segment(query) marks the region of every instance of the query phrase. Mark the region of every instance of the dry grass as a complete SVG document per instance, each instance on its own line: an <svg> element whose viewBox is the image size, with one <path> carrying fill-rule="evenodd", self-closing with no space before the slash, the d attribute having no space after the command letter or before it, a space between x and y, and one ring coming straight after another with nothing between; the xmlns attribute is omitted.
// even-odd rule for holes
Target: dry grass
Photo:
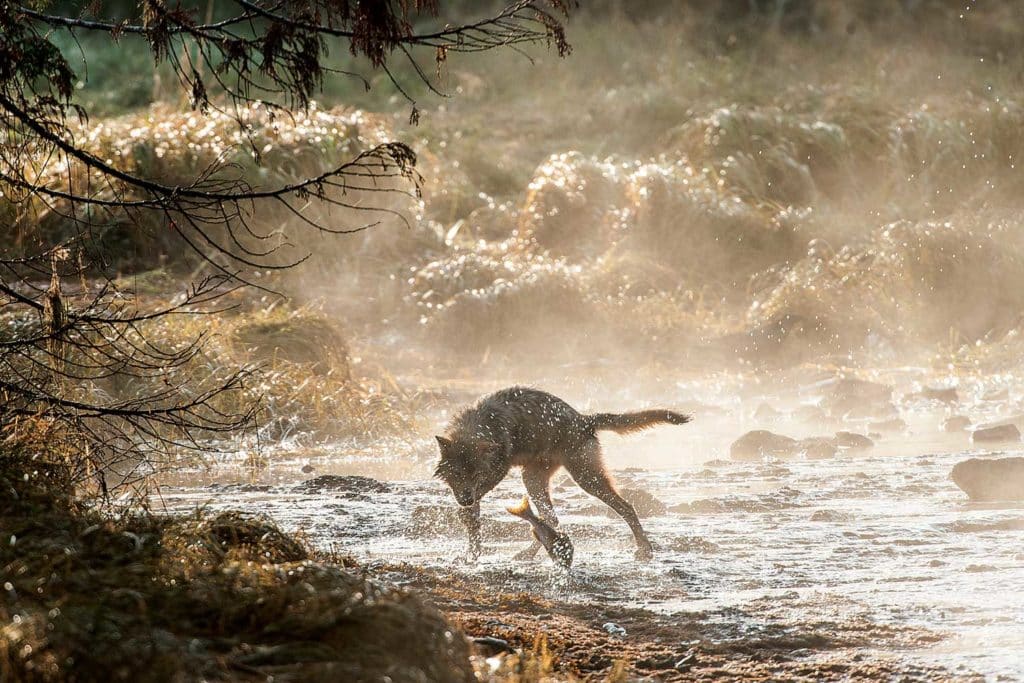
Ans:
<svg viewBox="0 0 1024 683"><path fill-rule="evenodd" d="M876 3L813 3L789 8L776 29L731 15L722 4L678 13L653 2L612 19L603 8L584 13L571 27L577 52L567 61L544 60L539 69L511 56L484 55L474 62L451 61L448 81L461 95L425 115L421 128L405 128L402 102L381 116L348 109L315 110L295 121L270 121L260 109L244 113L266 167L255 166L248 141L223 117L208 119L166 108L94 123L84 134L98 151L131 169L172 180L187 176L223 153L250 180L281 183L324 168L325 163L395 135L420 151L426 203L414 228L384 227L350 239L312 242L318 258L293 277L268 283L305 300L321 297L345 322L347 335L441 341L478 359L489 353L533 351L532 331L554 326L554 346L573 354L572 340L584 334L634 345L672 339L680 348L745 328L752 333L786 314L828 322L814 353L846 352L862 346L869 330L901 346L948 345L950 334L972 340L1000 330L1012 296L980 317L959 304L928 311L914 303L975 292L961 286L942 295L944 273L964 279L976 237L986 254L999 252L998 278L982 278L999 292L1020 290L1013 265L1020 245L1010 238L1020 204L1017 163L1024 151L1017 68L1022 60L1004 4L973 8L966 19L940 6L916 13ZM952 224L939 242L923 237L928 256L906 265L920 283L896 283L890 253L901 247L876 236L902 220L927 233L930 225ZM112 223L107 244L129 264L169 249L141 249L144 238ZM324 388L277 400L279 415L294 407L326 416L333 407L315 405ZM804 255L815 238L833 252L860 256L846 264L834 260L824 274ZM264 356L285 385L307 387L273 352ZM1002 230L999 247L983 233ZM24 231L41 229L24 216Z"/></svg>
<svg viewBox="0 0 1024 683"><path fill-rule="evenodd" d="M442 615L413 594L379 584L341 566L312 561L306 546L268 521L231 514L172 518L133 514L118 518L102 515L77 503L60 465L40 454L7 445L0 457L0 484L5 492L0 517L6 540L0 549L5 598L0 607L0 676L4 681L181 680L363 680L386 675L399 682L473 680L467 646Z"/></svg>
<svg viewBox="0 0 1024 683"><path fill-rule="evenodd" d="M983 217L958 216L947 222L899 222L877 229L862 246L844 248L833 254L827 245L820 245L806 258L778 272L777 277L755 301L749 313L756 325L788 314L819 322L834 334L835 349L870 351L865 345L876 344L891 352L906 344L916 345L954 341L973 343L982 340L999 338L1021 323L1020 310L1024 303L1018 288L1006 288L1008 283L1024 282L1024 249L1016 222L986 221Z"/></svg>
<svg viewBox="0 0 1024 683"><path fill-rule="evenodd" d="M187 186L215 170L212 179L242 179L255 187L266 189L291 184L321 174L392 138L385 119L343 107L324 112L315 106L292 117L272 114L257 105L240 111L236 119L218 110L205 115L161 105L110 119L83 121L72 131L80 147L126 172L172 186ZM5 185L0 203L0 211L11 217L12 242L8 247L12 256L21 248L30 251L39 240L52 245L84 231L80 220L90 228L82 249L125 272L161 266L187 266L186 256L198 258L167 224L169 219L160 210L109 210L92 206L84 207L58 201L50 205ZM65 156L41 149L27 175L50 187L103 200L118 199L100 174ZM252 208L250 226L254 232L277 238L260 242L259 252L278 245L282 263L302 255L302 247L291 244L302 224L281 205L265 202ZM306 219L334 228L364 225L368 217L351 211L333 210L324 203L312 202L300 208ZM374 206L401 209L416 208L397 196L380 196L374 198ZM410 188L381 180L380 187ZM311 231L303 237L316 239L316 231ZM347 199L358 202L355 191Z"/></svg>
<svg viewBox="0 0 1024 683"><path fill-rule="evenodd" d="M365 440L409 432L410 424L402 409L405 397L397 393L385 377L356 375L350 363L347 342L336 321L314 307L294 308L281 304L270 308L209 316L198 316L156 321L145 331L154 342L171 345L182 344L200 334L207 336L202 357L183 369L176 381L198 385L207 377L223 370L247 366L254 368L255 372L243 391L223 396L221 400L233 403L219 406L224 409L237 409L244 403L255 401L261 406L256 420L263 442L274 442L287 436L306 433L322 438L354 437Z"/></svg>

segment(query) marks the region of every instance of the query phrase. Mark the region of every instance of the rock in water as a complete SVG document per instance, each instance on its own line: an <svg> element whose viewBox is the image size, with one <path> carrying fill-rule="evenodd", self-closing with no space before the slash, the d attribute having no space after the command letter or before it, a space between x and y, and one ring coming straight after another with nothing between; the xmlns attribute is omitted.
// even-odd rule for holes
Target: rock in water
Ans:
<svg viewBox="0 0 1024 683"><path fill-rule="evenodd" d="M860 450L872 448L875 444L869 437L859 434L847 431L838 431L835 436L835 442L838 447L848 449Z"/></svg>
<svg viewBox="0 0 1024 683"><path fill-rule="evenodd" d="M301 483L292 490L298 493L312 493L335 492L345 494L376 493L386 493L391 489L385 484L369 477L354 475L328 475L319 476Z"/></svg>
<svg viewBox="0 0 1024 683"><path fill-rule="evenodd" d="M806 458L810 460L825 459L834 457L837 453L838 449L834 439L819 437L801 440L800 446L803 451Z"/></svg>
<svg viewBox="0 0 1024 683"><path fill-rule="evenodd" d="M622 497L633 506L638 517L643 518L667 514L667 507L664 503L648 492L644 490L636 488L623 488L618 491ZM618 515L609 509L612 515L617 517Z"/></svg>
<svg viewBox="0 0 1024 683"><path fill-rule="evenodd" d="M730 446L730 457L734 460L748 461L753 460L758 460L765 456L783 457L795 455L801 451L800 443L795 439L781 435L775 434L766 430L754 430L743 435Z"/></svg>
<svg viewBox="0 0 1024 683"><path fill-rule="evenodd" d="M958 393L956 387L939 388L927 387L914 394L912 394L907 398L946 403L956 403L959 399Z"/></svg>
<svg viewBox="0 0 1024 683"><path fill-rule="evenodd" d="M972 458L954 465L950 477L972 500L986 501L997 500L1024 500L1024 457L1007 457L1003 458Z"/></svg>
<svg viewBox="0 0 1024 683"><path fill-rule="evenodd" d="M1019 442L1021 437L1019 429L1013 424L1004 424L995 426L976 429L972 435L972 441L976 443L1009 442Z"/></svg>

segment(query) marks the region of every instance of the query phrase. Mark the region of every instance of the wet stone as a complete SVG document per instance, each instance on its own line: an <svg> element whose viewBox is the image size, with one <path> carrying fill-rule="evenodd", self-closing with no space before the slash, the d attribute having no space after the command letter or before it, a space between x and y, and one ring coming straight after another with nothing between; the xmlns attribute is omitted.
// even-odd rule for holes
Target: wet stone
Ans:
<svg viewBox="0 0 1024 683"><path fill-rule="evenodd" d="M1005 458L971 458L954 466L950 475L955 484L965 492L973 500L1024 500L1024 457L1007 457Z"/></svg>
<svg viewBox="0 0 1024 683"><path fill-rule="evenodd" d="M956 387L936 388L929 387L908 396L908 398L929 401L934 401L944 403L955 403L959 401L958 393Z"/></svg>
<svg viewBox="0 0 1024 683"><path fill-rule="evenodd" d="M664 503L648 492L644 490L635 488L622 488L618 490L622 497L634 507L638 517L643 518L667 514L667 507ZM609 509L612 517L618 515Z"/></svg>
<svg viewBox="0 0 1024 683"><path fill-rule="evenodd" d="M794 456L800 452L800 442L790 437L773 433L766 430L754 430L743 435L730 446L730 456L733 460L748 461L759 460L765 456L781 457Z"/></svg>
<svg viewBox="0 0 1024 683"><path fill-rule="evenodd" d="M810 516L810 521L815 522L846 522L852 518L848 513L832 510L817 510Z"/></svg>
<svg viewBox="0 0 1024 683"><path fill-rule="evenodd" d="M1020 431L1015 424L1003 424L994 426L979 428L972 433L972 441L976 443L1009 442L1019 442L1021 437Z"/></svg>
<svg viewBox="0 0 1024 683"><path fill-rule="evenodd" d="M299 493L306 493L313 494L327 492L353 494L376 493L385 493L390 491L390 487L383 483L369 477L354 475L322 475L306 481L294 487L293 491Z"/></svg>
<svg viewBox="0 0 1024 683"><path fill-rule="evenodd" d="M838 448L833 438L831 439L818 437L818 438L803 439L800 443L805 457L810 460L817 460L833 458L837 454Z"/></svg>
<svg viewBox="0 0 1024 683"><path fill-rule="evenodd" d="M838 447L846 449L857 450L862 450L874 447L874 442L867 436L847 431L838 431L835 436L835 442Z"/></svg>

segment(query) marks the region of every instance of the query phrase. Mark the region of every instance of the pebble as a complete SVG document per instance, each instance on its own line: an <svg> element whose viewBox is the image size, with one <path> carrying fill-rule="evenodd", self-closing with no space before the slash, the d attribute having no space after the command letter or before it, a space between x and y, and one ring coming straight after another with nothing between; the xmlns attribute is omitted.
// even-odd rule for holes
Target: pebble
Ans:
<svg viewBox="0 0 1024 683"><path fill-rule="evenodd" d="M620 637L620 638L625 637L627 633L626 629L612 622L608 622L603 625L603 629L608 633L613 636Z"/></svg>

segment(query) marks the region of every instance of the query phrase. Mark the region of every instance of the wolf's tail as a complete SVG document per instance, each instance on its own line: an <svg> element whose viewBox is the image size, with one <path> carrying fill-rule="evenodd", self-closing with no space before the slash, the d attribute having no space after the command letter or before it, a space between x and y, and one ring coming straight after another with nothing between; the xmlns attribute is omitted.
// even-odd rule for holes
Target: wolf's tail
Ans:
<svg viewBox="0 0 1024 683"><path fill-rule="evenodd" d="M509 513L526 520L530 520L533 515L529 503L529 498L524 496L522 500L519 504L506 508Z"/></svg>
<svg viewBox="0 0 1024 683"><path fill-rule="evenodd" d="M639 431L661 424L681 425L691 421L692 416L662 409L653 409L619 414L609 413L600 413L589 415L588 417L595 431L603 430L612 431L621 434L627 434Z"/></svg>

